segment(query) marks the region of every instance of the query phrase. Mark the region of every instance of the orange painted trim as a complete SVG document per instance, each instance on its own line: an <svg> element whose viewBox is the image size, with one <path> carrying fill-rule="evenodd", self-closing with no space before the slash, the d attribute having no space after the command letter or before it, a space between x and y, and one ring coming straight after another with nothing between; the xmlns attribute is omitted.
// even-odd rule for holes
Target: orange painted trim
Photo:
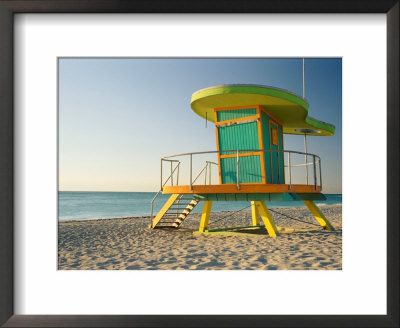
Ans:
<svg viewBox="0 0 400 328"><path fill-rule="evenodd" d="M285 184L276 184L249 183L245 184L240 184L240 189L238 190L236 184L207 185L193 185L193 189L191 191L189 186L164 186L162 194L173 194L177 193L182 194L222 194L227 193L231 194L256 193L288 193L286 192L295 193L317 193L321 192L321 187L319 186L315 189L314 185L291 185L291 189L289 189L289 185Z"/></svg>
<svg viewBox="0 0 400 328"><path fill-rule="evenodd" d="M282 152L283 164L283 179L284 183L286 181L285 178L286 173L285 172L285 153L286 152ZM283 128L281 125L282 137L282 151L284 151L285 147L284 149L284 139Z"/></svg>
<svg viewBox="0 0 400 328"><path fill-rule="evenodd" d="M262 123L261 106L257 106L257 112L260 118L258 122L257 123L259 139L259 145L260 149L264 149L263 138L262 127ZM262 179L263 183L266 183L266 177L265 158L265 152L262 152L261 157L260 155L261 163L262 175Z"/></svg>
<svg viewBox="0 0 400 328"><path fill-rule="evenodd" d="M283 123L273 115L268 112L263 106L259 106L262 111L267 115L270 117L269 122L271 122L276 126L276 127L278 133L278 125L280 125L282 133L282 150L284 150L283 139ZM271 149L272 145L272 138L270 126L270 123L268 125L268 129L270 148L268 149ZM280 157L278 152L278 176L279 182L281 177L280 162ZM271 152L270 160L271 164L271 181L273 181L273 175L272 156L273 152ZM278 151L279 149L279 134L278 136ZM283 172L283 176L285 180L285 172ZM284 152L283 154L283 164L284 162ZM260 113L260 115L262 121L262 116Z"/></svg>
<svg viewBox="0 0 400 328"><path fill-rule="evenodd" d="M248 116L236 119L227 120L221 121L216 122L215 124L223 124L236 122L244 120L254 119L258 119L261 117L258 115L251 115L253 116Z"/></svg>
<svg viewBox="0 0 400 328"><path fill-rule="evenodd" d="M217 156L218 160L218 164L219 180L220 184L222 184L222 179L221 164L220 155L219 150L220 152L219 143L219 135L218 128L219 127L215 126L216 134L217 152L218 150ZM217 121L217 112L214 108L214 117L216 123Z"/></svg>
<svg viewBox="0 0 400 328"><path fill-rule="evenodd" d="M282 126L283 126L283 123L274 116L267 111L264 107L260 106L261 110L263 110L265 114L269 115L270 117L271 118L276 121L276 122Z"/></svg>
<svg viewBox="0 0 400 328"><path fill-rule="evenodd" d="M215 108L216 111L235 110L236 109L247 109L256 108L260 106L258 105L253 104L253 105L238 106L232 107L227 107Z"/></svg>
<svg viewBox="0 0 400 328"><path fill-rule="evenodd" d="M253 156L257 156L261 155L262 152L261 151L259 152L253 152L243 153L239 153L239 157ZM220 155L220 158L228 158L237 157L237 153L233 154Z"/></svg>
<svg viewBox="0 0 400 328"><path fill-rule="evenodd" d="M280 162L280 157L279 152L276 152L278 163L278 181L280 182L281 175ZM277 139L278 143L276 146L279 151L279 137L278 130L279 132L278 124L274 122L271 120L269 120L274 126L275 124L278 141ZM270 144L271 142L273 140L270 140ZM272 160L272 155L271 157ZM271 147L270 149L272 149ZM272 152L270 153L272 154Z"/></svg>
<svg viewBox="0 0 400 328"><path fill-rule="evenodd" d="M272 137L271 128L271 124L273 124L277 125L276 123L269 119L268 121L268 125L269 141L269 149L272 150ZM273 153L271 150L270 155L270 162L271 180L271 184L274 181L273 176L274 172L273 171L273 163L272 159Z"/></svg>
<svg viewBox="0 0 400 328"><path fill-rule="evenodd" d="M269 120L269 124L273 124L278 130L278 124L272 120L270 118Z"/></svg>

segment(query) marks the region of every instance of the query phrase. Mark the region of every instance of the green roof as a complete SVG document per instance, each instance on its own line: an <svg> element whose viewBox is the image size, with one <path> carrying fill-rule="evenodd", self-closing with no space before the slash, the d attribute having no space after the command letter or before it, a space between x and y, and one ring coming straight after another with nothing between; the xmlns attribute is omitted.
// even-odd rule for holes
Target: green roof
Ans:
<svg viewBox="0 0 400 328"><path fill-rule="evenodd" d="M214 122L214 108L233 107L259 105L265 108L265 110L282 122L284 134L303 134L325 136L330 136L334 134L336 128L332 125L307 116L309 105L307 101L295 94L285 90L259 85L234 85L223 85L215 86L199 90L192 95L191 102L191 107L195 113L208 120Z"/></svg>

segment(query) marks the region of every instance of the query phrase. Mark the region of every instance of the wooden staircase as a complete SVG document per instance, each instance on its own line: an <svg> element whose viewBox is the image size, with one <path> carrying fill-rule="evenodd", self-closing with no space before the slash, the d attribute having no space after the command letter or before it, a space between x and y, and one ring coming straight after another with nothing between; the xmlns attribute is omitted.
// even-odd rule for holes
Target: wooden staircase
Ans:
<svg viewBox="0 0 400 328"><path fill-rule="evenodd" d="M182 195L176 194L172 194L171 196L153 220L152 223L151 228L178 228L195 207L199 202L197 199L190 197Z"/></svg>

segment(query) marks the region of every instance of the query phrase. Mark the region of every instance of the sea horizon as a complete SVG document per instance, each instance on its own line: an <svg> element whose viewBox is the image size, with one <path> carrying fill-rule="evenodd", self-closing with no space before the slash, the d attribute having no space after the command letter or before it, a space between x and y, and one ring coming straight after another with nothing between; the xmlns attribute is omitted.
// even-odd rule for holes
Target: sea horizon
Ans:
<svg viewBox="0 0 400 328"><path fill-rule="evenodd" d="M58 191L58 221L63 222L68 221L106 219L112 218L135 217L141 217L150 216L151 208L151 201L157 192L117 191ZM236 211L244 208L250 205L249 202L241 201L214 201L212 211L216 212L225 211ZM268 208L282 208L303 207L306 205L301 201L267 202ZM326 200L314 201L319 205L330 205L342 203L342 194L332 194L324 193ZM153 214L156 215L170 195L159 194L154 203L154 210ZM201 205L194 209L193 213L200 213L202 209Z"/></svg>

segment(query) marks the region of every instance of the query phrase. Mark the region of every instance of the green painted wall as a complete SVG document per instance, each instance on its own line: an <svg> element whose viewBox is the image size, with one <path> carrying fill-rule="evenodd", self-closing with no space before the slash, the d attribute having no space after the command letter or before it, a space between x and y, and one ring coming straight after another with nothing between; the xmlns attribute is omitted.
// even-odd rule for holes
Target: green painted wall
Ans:
<svg viewBox="0 0 400 328"><path fill-rule="evenodd" d="M243 156L239 158L239 183L253 183L262 182L261 165L260 155L254 156ZM222 158L221 162L222 184L237 184L237 174L236 176L237 168L237 157L233 157L229 158Z"/></svg>
<svg viewBox="0 0 400 328"><path fill-rule="evenodd" d="M242 193L244 194L239 193L235 194L195 194L194 197L199 200L226 201L289 201L298 200L296 201L305 200L326 200L325 194L320 193L309 193L305 194L287 193Z"/></svg>
<svg viewBox="0 0 400 328"><path fill-rule="evenodd" d="M247 109L228 110L218 111L217 112L217 117L218 121L222 121L236 119L254 115L258 114L256 108L251 108Z"/></svg>
<svg viewBox="0 0 400 328"><path fill-rule="evenodd" d="M236 150L259 149L259 143L257 122L251 122L240 124L227 126L218 128L219 142L219 147L220 151L227 150ZM240 157L240 170L239 175L241 183L262 182L260 156L246 156L244 157ZM232 158L225 158L221 159L221 173L222 183L237 183L237 179L236 175L237 169L237 162L236 157ZM256 109L242 109L238 110L229 110L217 112L218 120L229 120L254 115L256 114ZM237 152L226 152L221 154L225 155L230 154L234 154Z"/></svg>
<svg viewBox="0 0 400 328"><path fill-rule="evenodd" d="M249 123L237 124L218 128L219 141L219 147L220 151L229 150L234 150L231 152L222 152L221 155L236 154L235 150L256 149L260 149L257 122L251 122ZM250 156L240 157L240 183L253 183L262 182L261 162L260 155ZM266 168L265 173L267 183L284 183L284 153L275 153L265 152L265 164ZM232 158L225 158L221 159L221 176L223 184L236 183L236 157ZM218 121L229 120L255 115L257 111L254 107L249 109L228 110L217 112ZM270 131L269 120L277 122L262 111L261 116L263 139L264 149L269 149L270 145ZM283 144L282 127L278 124L278 146L273 146L272 148L283 150ZM273 173L271 176L271 163L272 161Z"/></svg>
<svg viewBox="0 0 400 328"><path fill-rule="evenodd" d="M259 149L259 142L258 135L257 122L251 122L240 124L227 126L218 128L219 140L219 148L221 151L224 150ZM236 152L224 152L223 155L235 153Z"/></svg>

